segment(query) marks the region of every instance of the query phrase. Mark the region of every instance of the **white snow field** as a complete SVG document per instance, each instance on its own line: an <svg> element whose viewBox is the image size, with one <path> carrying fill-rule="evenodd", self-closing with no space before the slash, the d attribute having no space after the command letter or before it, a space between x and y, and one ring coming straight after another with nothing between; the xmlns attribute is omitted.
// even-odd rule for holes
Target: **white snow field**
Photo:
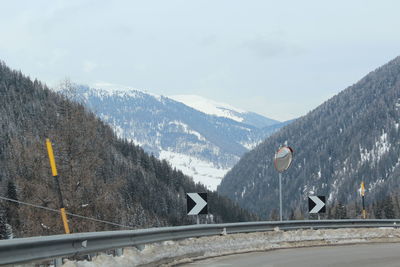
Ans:
<svg viewBox="0 0 400 267"><path fill-rule="evenodd" d="M109 255L101 254L93 258L92 262L86 261L73 261L65 260L63 267L73 267L128 266L135 266L145 264L152 264L152 266L173 266L177 264L189 262L210 257L249 252L270 250L284 248L346 244L374 242L400 242L400 229L388 228L382 228L376 229L368 228L356 229L304 230L282 231L278 229L274 231L243 234L233 234L222 236L214 236L188 239L176 241L169 241L148 245L141 251L135 248L125 248L123 256L115 257Z"/></svg>
<svg viewBox="0 0 400 267"><path fill-rule="evenodd" d="M207 187L210 191L215 191L220 183L225 174L229 171L229 169L219 168L215 166L212 162L206 161L187 155L170 151L161 150L159 158L167 160L170 164L180 170L185 174L193 178L194 183L200 183Z"/></svg>

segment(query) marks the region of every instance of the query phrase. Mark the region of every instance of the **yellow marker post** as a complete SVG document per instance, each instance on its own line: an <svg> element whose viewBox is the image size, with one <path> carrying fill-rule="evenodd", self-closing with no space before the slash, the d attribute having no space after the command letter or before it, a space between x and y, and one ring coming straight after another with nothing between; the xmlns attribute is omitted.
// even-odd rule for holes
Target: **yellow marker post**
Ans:
<svg viewBox="0 0 400 267"><path fill-rule="evenodd" d="M55 181L56 189L58 194L61 217L63 222L65 233L69 235L70 231L64 206L59 182L58 175L56 167L54 155L52 147L52 145L49 139L46 139L46 144L50 163L52 174Z"/></svg>
<svg viewBox="0 0 400 267"><path fill-rule="evenodd" d="M52 145L49 139L46 139L46 143L49 159L52 173L53 177L58 176L57 170L56 167L54 155L52 147Z"/></svg>
<svg viewBox="0 0 400 267"><path fill-rule="evenodd" d="M66 214L65 209L64 207L60 209L61 213L61 215L65 231L66 234L69 234L70 232L70 231L68 223Z"/></svg>
<svg viewBox="0 0 400 267"><path fill-rule="evenodd" d="M365 201L365 188L363 180L361 183L360 193L362 198L362 215L363 219L366 219Z"/></svg>

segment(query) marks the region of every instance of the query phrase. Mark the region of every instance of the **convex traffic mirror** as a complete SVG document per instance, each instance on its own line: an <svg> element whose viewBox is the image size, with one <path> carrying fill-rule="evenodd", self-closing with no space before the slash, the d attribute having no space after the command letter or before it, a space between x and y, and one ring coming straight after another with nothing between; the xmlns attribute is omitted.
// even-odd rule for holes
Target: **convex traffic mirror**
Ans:
<svg viewBox="0 0 400 267"><path fill-rule="evenodd" d="M292 161L293 157L293 149L287 146L284 146L280 148L279 149L276 153L274 159L274 165L276 169L278 172L282 172L288 169Z"/></svg>

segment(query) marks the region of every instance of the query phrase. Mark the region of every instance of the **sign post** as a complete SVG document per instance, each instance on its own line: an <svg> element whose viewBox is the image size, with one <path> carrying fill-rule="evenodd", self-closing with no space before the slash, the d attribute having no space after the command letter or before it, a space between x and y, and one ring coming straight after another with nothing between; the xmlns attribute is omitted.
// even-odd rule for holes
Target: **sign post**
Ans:
<svg viewBox="0 0 400 267"><path fill-rule="evenodd" d="M287 146L282 146L284 147L279 148L277 152L275 154L274 161L274 165L276 169L279 173L279 193L280 213L280 221L282 221L282 172L288 169L292 161L293 157L293 150L292 148Z"/></svg>
<svg viewBox="0 0 400 267"><path fill-rule="evenodd" d="M365 190L364 181L362 181L361 184L360 192L362 199L362 215L363 219L366 219L365 201Z"/></svg>

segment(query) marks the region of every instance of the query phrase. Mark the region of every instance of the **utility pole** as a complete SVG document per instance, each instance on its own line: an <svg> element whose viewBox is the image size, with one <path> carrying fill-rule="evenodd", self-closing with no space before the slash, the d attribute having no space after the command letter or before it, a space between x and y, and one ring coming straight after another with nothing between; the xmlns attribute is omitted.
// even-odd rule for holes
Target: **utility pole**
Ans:
<svg viewBox="0 0 400 267"><path fill-rule="evenodd" d="M52 147L52 145L49 139L46 139L46 143L49 159L52 172L52 176L53 176L58 197L61 216L64 227L65 233L70 235L70 231L68 223L66 214L62 195L59 180L55 162L54 155Z"/></svg>

